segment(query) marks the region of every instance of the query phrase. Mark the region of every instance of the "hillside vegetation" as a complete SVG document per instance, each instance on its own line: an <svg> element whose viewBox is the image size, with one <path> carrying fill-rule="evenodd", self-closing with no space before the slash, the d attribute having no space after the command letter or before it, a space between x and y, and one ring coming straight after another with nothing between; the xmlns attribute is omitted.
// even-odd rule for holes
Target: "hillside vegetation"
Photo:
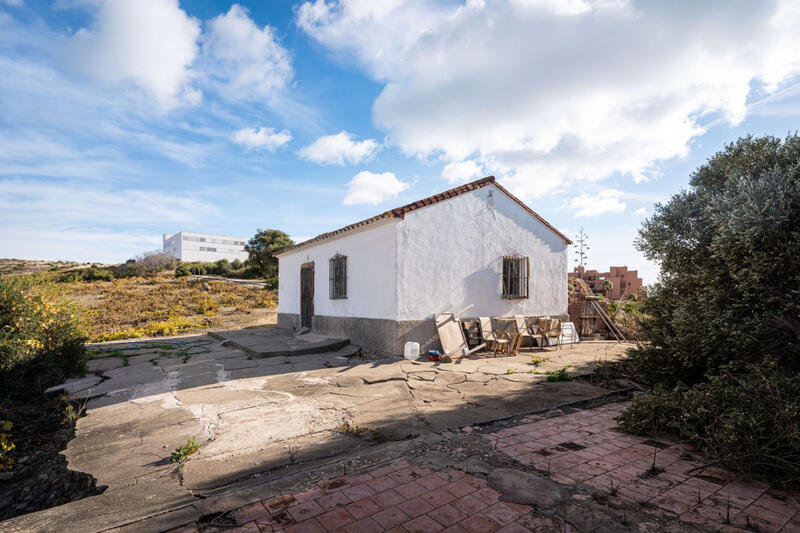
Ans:
<svg viewBox="0 0 800 533"><path fill-rule="evenodd" d="M76 263L0 259L0 277L25 280L47 289L67 301L74 302L74 306L87 340L91 342L182 334L210 328L233 328L274 323L277 294L257 284L239 284L231 281L199 279L191 276L178 277L174 275L177 262L160 254L145 254L136 260L119 265L83 265Z"/></svg>

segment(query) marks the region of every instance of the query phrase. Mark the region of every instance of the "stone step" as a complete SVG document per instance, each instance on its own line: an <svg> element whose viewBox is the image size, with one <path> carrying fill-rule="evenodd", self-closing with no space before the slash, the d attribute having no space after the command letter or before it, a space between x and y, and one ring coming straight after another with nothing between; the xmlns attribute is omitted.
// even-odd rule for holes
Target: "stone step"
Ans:
<svg viewBox="0 0 800 533"><path fill-rule="evenodd" d="M294 334L290 329L273 328L253 328L241 330L209 332L209 336L223 341L224 345L239 349L255 357L281 357L323 353L339 350L350 345L349 339L345 338L330 337L313 333L308 333L301 335Z"/></svg>

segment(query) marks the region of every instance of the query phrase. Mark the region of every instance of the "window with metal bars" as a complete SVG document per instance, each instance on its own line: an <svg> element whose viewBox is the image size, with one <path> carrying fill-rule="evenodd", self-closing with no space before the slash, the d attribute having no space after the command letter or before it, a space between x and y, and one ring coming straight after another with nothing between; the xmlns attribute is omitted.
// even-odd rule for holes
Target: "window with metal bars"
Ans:
<svg viewBox="0 0 800 533"><path fill-rule="evenodd" d="M347 257L337 254L329 260L329 277L330 299L342 299L347 298Z"/></svg>
<svg viewBox="0 0 800 533"><path fill-rule="evenodd" d="M504 256L503 261L502 292L502 298L513 299L528 298L529 262L528 257L514 256Z"/></svg>

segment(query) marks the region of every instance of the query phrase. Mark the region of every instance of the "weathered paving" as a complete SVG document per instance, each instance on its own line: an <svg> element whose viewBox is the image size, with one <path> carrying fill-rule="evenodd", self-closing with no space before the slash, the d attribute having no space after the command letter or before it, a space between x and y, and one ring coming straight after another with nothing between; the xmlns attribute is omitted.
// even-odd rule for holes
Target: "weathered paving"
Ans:
<svg viewBox="0 0 800 533"><path fill-rule="evenodd" d="M108 490L97 496L8 521L1 526L6 531L38 530L95 531L117 527L189 505L236 483L298 468L310 461L356 453L378 443L513 416L601 395L607 391L583 382L547 383L542 372L568 366L571 373L589 372L599 360L619 357L626 347L613 343L589 343L543 354L551 360L535 366L527 353L517 357L486 357L458 360L450 364L386 359L369 360L356 356L349 345L336 351L292 357L259 358L206 335L181 340L120 344L116 356L91 360L92 376L68 382L64 387L74 396L88 398L86 416L77 421L76 436L64 452L72 469L92 474ZM204 446L179 469L168 461L170 452L194 436Z"/></svg>

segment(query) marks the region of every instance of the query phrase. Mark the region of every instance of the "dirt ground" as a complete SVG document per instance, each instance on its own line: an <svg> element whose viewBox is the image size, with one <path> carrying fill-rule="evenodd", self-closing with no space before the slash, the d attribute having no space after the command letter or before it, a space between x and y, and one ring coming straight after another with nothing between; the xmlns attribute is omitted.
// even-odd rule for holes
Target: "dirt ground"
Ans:
<svg viewBox="0 0 800 533"><path fill-rule="evenodd" d="M351 348L302 356L260 358L226 346L224 341L204 335L165 341L146 341L114 345L115 356L91 360L92 375L68 383L72 396L89 398L86 416L78 420L75 437L64 452L71 469L93 475L99 485L108 487L102 494L4 522L3 529L11 531L61 529L100 531L183 509L190 513L198 501L210 498L232 488L277 476L281 478L320 462L461 427L487 422L602 396L610 391L581 381L548 381L548 373L565 368L573 376L590 372L599 361L621 357L626 346L607 342L583 343L572 348L533 353L547 359L533 361L528 353L515 357L480 356L448 363L365 358ZM178 467L169 461L170 453L193 437L203 446Z"/></svg>

